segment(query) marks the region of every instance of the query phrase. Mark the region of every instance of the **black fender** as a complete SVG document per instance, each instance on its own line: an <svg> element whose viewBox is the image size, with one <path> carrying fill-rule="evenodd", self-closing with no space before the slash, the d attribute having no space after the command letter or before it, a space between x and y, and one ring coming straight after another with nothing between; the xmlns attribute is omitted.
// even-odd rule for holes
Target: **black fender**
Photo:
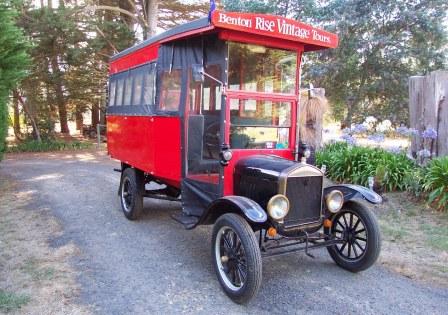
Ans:
<svg viewBox="0 0 448 315"><path fill-rule="evenodd" d="M334 190L338 190L342 192L344 196L344 203L352 199L358 198L363 199L373 204L377 204L382 203L382 197L372 190L368 188L359 185L347 184L342 184L338 185L334 185L324 188L324 199L327 195L327 194Z"/></svg>
<svg viewBox="0 0 448 315"><path fill-rule="evenodd" d="M231 196L227 196L217 199L211 203L200 220L201 224L212 224L216 221L218 217L226 213L232 212L241 214L245 218L251 223L260 224L266 222L268 218L265 210L256 202L246 197L233 195Z"/></svg>

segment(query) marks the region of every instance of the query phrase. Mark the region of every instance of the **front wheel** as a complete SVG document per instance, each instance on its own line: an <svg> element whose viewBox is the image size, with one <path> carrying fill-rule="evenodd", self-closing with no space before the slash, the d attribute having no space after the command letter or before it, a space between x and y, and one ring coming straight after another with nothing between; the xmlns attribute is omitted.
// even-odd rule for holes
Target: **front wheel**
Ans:
<svg viewBox="0 0 448 315"><path fill-rule="evenodd" d="M373 265L379 256L381 245L381 239L379 226L375 216L370 210L360 203L349 201L343 207L340 212L334 215L332 219L332 224L330 232L335 238L344 240L341 244L338 244L327 247L328 252L337 265L352 272L358 272L366 269Z"/></svg>
<svg viewBox="0 0 448 315"><path fill-rule="evenodd" d="M221 216L216 222L213 229L212 240L212 257L216 273L219 281L225 293L235 302L241 304L246 303L257 294L262 280L262 263L260 250L254 233L250 226L240 215L229 213Z"/></svg>

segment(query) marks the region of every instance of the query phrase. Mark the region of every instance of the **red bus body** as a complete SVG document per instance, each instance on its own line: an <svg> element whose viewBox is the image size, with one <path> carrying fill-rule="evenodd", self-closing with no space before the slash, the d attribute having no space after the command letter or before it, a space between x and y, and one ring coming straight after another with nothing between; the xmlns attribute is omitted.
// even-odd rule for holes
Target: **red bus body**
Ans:
<svg viewBox="0 0 448 315"><path fill-rule="evenodd" d="M337 35L320 30L299 22L278 17L260 14L250 14L214 11L210 22L200 27L176 32L169 32L159 35L160 39L142 43L115 56L110 63L110 75L114 75L153 61L157 61L159 48L163 44L182 39L194 38L206 34L217 34L221 40L253 44L296 51L297 55L297 89L295 95L284 95L237 91L227 90L227 97L250 97L254 99L268 98L272 100L287 101L292 103L292 111L289 147L282 149L267 149L233 150L233 157L228 166L224 167L223 190L222 195L233 195L233 168L240 158L256 154L271 154L293 160L296 147L296 128L300 73L299 72L302 52L335 47L338 41ZM112 157L155 177L165 183L174 187L180 188L183 180L182 171L182 165L185 158L182 155L182 131L182 116L166 117L162 116L118 115L107 113L107 140L108 152ZM230 117L227 117L225 136L228 144ZM291 26L288 33L284 30L280 33L280 27L285 23Z"/></svg>

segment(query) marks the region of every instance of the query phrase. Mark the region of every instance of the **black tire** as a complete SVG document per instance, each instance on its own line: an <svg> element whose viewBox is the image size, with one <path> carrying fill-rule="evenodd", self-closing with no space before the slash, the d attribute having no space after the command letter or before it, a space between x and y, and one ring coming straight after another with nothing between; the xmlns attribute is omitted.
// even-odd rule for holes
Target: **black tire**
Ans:
<svg viewBox="0 0 448 315"><path fill-rule="evenodd" d="M365 270L372 266L376 261L379 256L381 245L381 234L377 220L373 212L363 205L357 202L349 201L343 207L340 211L332 217L332 225L330 233L334 236L344 239L344 243L334 245L327 247L328 252L336 264L343 268L352 272L357 272Z"/></svg>
<svg viewBox="0 0 448 315"><path fill-rule="evenodd" d="M143 208L144 179L143 173L140 171L133 168L126 168L122 173L122 175L119 194L122 210L127 219L132 220L136 220L141 215Z"/></svg>
<svg viewBox="0 0 448 315"><path fill-rule="evenodd" d="M211 250L212 248L212 258L216 274L221 285L225 293L235 302L239 304L245 304L256 295L260 287L262 279L262 261L261 254L257 240L253 231L249 224L239 215L231 213L227 213L218 218L213 228ZM232 232L236 235L231 242L235 247L228 246L229 242L225 242L232 239ZM233 252L230 248L234 248ZM231 270L235 270L233 274ZM226 257L226 262L223 257Z"/></svg>

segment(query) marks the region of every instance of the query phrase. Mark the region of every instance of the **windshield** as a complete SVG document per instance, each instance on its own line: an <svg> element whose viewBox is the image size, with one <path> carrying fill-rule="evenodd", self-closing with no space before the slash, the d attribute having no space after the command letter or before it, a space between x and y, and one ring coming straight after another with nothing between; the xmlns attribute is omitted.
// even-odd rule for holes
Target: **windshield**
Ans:
<svg viewBox="0 0 448 315"><path fill-rule="evenodd" d="M229 89L269 93L278 93L295 94L297 66L297 52L266 47L257 45L229 42L229 68L228 83Z"/></svg>

